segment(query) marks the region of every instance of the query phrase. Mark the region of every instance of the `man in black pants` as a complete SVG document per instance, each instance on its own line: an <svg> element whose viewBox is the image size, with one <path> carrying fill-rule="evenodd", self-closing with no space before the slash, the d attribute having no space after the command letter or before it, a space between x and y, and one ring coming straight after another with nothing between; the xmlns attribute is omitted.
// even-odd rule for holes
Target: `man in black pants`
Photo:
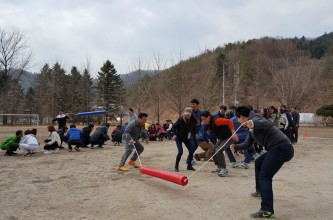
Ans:
<svg viewBox="0 0 333 220"><path fill-rule="evenodd" d="M249 133L245 141L241 144L236 144L229 147L233 150L241 150L249 148L252 143L256 142L261 146L265 146L267 152L258 157L255 162L255 169L256 191L257 192L250 194L255 197L261 197L262 200L261 205L261 209L257 212L250 215L253 218L275 218L273 204L272 178L277 173L284 163L291 160L294 154L294 149L288 137L284 133L274 126L271 122L260 115L255 113L248 107L244 106L241 106L236 109L236 114L238 121L249 129Z"/></svg>
<svg viewBox="0 0 333 220"><path fill-rule="evenodd" d="M62 128L62 127L66 126L66 123L69 118L67 114L65 114L63 110L60 110L59 113L59 115L55 116L57 117L52 120L53 122L57 121L58 123L58 129Z"/></svg>
<svg viewBox="0 0 333 220"><path fill-rule="evenodd" d="M294 137L294 142L297 143L298 141L298 132L300 119L300 115L297 111L297 109L298 108L294 107L291 109L291 113L292 119L294 123L294 129L293 133Z"/></svg>

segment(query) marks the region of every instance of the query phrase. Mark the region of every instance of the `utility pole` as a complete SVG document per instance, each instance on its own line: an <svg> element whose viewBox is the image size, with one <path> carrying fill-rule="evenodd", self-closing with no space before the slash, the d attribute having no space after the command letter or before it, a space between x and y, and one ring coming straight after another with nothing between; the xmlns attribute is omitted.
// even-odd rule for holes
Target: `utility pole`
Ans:
<svg viewBox="0 0 333 220"><path fill-rule="evenodd" d="M239 78L239 64L237 63L234 67L234 72L235 70L234 75L234 104L236 107L238 103L237 98L237 89Z"/></svg>
<svg viewBox="0 0 333 220"><path fill-rule="evenodd" d="M225 67L223 62L223 80L222 84L223 94L223 105L225 105Z"/></svg>

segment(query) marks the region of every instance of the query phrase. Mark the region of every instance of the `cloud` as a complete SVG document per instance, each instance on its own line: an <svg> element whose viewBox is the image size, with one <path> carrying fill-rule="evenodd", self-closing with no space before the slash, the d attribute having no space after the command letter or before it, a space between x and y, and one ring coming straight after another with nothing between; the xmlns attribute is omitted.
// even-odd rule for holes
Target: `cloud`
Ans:
<svg viewBox="0 0 333 220"><path fill-rule="evenodd" d="M113 62L120 73L124 73L130 69L129 64L130 59L139 55L152 59L153 51L160 51L167 59L181 49L185 57L195 55L205 48L212 48L230 42L266 36L278 36L289 37L300 36L315 37L333 30L333 16L330 10L333 6L333 2L326 0L297 0L293 1L281 0L255 0L251 1L239 0L232 1L212 0L203 1L195 0L171 0L167 1L145 0L116 0L112 1L102 0L91 1L85 0L60 0L56 1L30 0L5 0L0 2L1 26L12 26L22 29L29 38L29 45L34 51L36 67L33 71L38 71L46 61L52 64L56 61L60 61L68 71L74 65L80 67L87 56L91 57L94 72L96 73L105 60L109 59Z"/></svg>

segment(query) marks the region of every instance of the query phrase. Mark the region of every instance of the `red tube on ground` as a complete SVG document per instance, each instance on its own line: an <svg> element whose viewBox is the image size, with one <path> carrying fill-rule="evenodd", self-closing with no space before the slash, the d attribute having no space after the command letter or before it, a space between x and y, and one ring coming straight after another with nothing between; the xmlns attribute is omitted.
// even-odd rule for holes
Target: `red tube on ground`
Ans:
<svg viewBox="0 0 333 220"><path fill-rule="evenodd" d="M166 171L154 169L152 168L141 166L140 171L143 174L149 175L155 177L166 180L173 183L178 184L182 186L186 186L188 184L188 180L186 176L181 176L181 175Z"/></svg>

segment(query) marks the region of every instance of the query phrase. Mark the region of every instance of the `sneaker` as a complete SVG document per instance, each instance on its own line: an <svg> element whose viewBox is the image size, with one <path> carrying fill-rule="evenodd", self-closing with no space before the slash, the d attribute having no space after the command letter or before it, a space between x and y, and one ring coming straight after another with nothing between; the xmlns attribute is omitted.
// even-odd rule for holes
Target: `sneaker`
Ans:
<svg viewBox="0 0 333 220"><path fill-rule="evenodd" d="M60 146L59 149L64 149L64 147L62 146Z"/></svg>
<svg viewBox="0 0 333 220"><path fill-rule="evenodd" d="M191 165L195 165L196 163L196 161L194 160L192 160ZM188 164L188 161L186 159L186 164Z"/></svg>
<svg viewBox="0 0 333 220"><path fill-rule="evenodd" d="M255 193L251 193L251 195L252 197L261 198L261 193L259 192L253 192Z"/></svg>
<svg viewBox="0 0 333 220"><path fill-rule="evenodd" d="M196 171L196 169L191 166L189 166L188 165L187 170Z"/></svg>
<svg viewBox="0 0 333 220"><path fill-rule="evenodd" d="M210 172L215 173L217 172L218 174L221 170L221 168L217 168L217 169Z"/></svg>
<svg viewBox="0 0 333 220"><path fill-rule="evenodd" d="M73 148L78 152L81 150L77 147Z"/></svg>
<svg viewBox="0 0 333 220"><path fill-rule="evenodd" d="M22 156L29 157L33 154L30 152L26 153Z"/></svg>
<svg viewBox="0 0 333 220"><path fill-rule="evenodd" d="M275 219L275 216L273 212L263 211L264 210L259 210L258 212L251 214L250 215L251 218L262 218L271 219Z"/></svg>
<svg viewBox="0 0 333 220"><path fill-rule="evenodd" d="M236 162L232 162L231 165L232 168L236 168L240 165Z"/></svg>
<svg viewBox="0 0 333 220"><path fill-rule="evenodd" d="M67 150L70 152L72 152L72 148Z"/></svg>
<svg viewBox="0 0 333 220"><path fill-rule="evenodd" d="M228 170L225 168L221 168L220 173L219 171L218 176L223 177L227 176L228 174Z"/></svg>
<svg viewBox="0 0 333 220"><path fill-rule="evenodd" d="M200 161L199 155L198 154L194 154L194 159L198 161Z"/></svg>
<svg viewBox="0 0 333 220"><path fill-rule="evenodd" d="M55 148L57 149L53 150L53 153L57 153L59 150L59 148Z"/></svg>
<svg viewBox="0 0 333 220"><path fill-rule="evenodd" d="M136 161L129 160L128 164L135 168L139 168L141 167L134 162Z"/></svg>
<svg viewBox="0 0 333 220"><path fill-rule="evenodd" d="M118 171L127 172L128 170L128 168L124 166L118 166L117 169Z"/></svg>
<svg viewBox="0 0 333 220"><path fill-rule="evenodd" d="M249 169L250 167L248 163L244 162L241 163L241 167L243 167L245 169Z"/></svg>
<svg viewBox="0 0 333 220"><path fill-rule="evenodd" d="M101 145L97 146L97 148L104 148L102 147L104 146Z"/></svg>
<svg viewBox="0 0 333 220"><path fill-rule="evenodd" d="M48 150L43 153L45 154L52 154L54 152L52 150Z"/></svg>

